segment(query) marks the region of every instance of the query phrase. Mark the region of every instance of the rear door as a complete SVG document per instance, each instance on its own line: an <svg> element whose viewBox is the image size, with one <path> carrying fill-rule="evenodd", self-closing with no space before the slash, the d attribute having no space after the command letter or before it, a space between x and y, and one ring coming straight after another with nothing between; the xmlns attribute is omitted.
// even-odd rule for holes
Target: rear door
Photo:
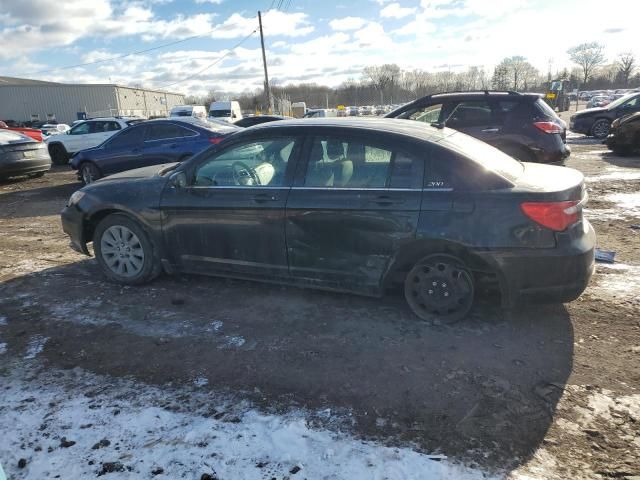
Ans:
<svg viewBox="0 0 640 480"><path fill-rule="evenodd" d="M286 210L286 230L290 272L293 276L338 287L373 293L377 291L381 278L394 254L404 243L414 238L419 214L424 163L423 159L406 149L408 142L397 143L391 138L386 141L367 135L344 134L339 131L308 137L303 155L308 161L298 169L295 186L291 190Z"/></svg>
<svg viewBox="0 0 640 480"><path fill-rule="evenodd" d="M447 107L446 126L457 130L472 136L488 143L493 144L499 139L502 134L502 126L498 117L492 112L492 100L487 98L476 99L451 102Z"/></svg>
<svg viewBox="0 0 640 480"><path fill-rule="evenodd" d="M140 167L158 164L175 162L186 156L191 156L193 152L188 150L188 143L198 138L200 134L193 130L168 122L159 122L157 123L148 123L146 130L143 151L139 163Z"/></svg>

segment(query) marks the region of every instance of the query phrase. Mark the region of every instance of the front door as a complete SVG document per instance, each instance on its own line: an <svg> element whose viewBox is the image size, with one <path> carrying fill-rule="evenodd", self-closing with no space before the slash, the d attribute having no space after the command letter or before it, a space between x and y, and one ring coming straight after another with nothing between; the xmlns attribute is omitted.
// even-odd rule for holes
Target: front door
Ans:
<svg viewBox="0 0 640 480"><path fill-rule="evenodd" d="M194 272L276 277L288 275L284 220L285 206L291 183L296 149L295 137L273 137L266 139L239 140L222 149L198 157L187 166L188 187L167 186L161 201L165 241L171 262L183 270Z"/></svg>
<svg viewBox="0 0 640 480"><path fill-rule="evenodd" d="M144 132L146 125L133 125L122 130L111 137L102 148L104 157L99 162L99 166L103 174L106 175L136 168L139 166L139 160L142 150Z"/></svg>
<svg viewBox="0 0 640 480"><path fill-rule="evenodd" d="M382 277L394 255L404 243L414 239L420 208L424 167L424 160L419 156L406 151L408 141L393 145L370 137L346 136L337 133L316 136L308 140L304 155L308 159L306 170L301 167L287 203L286 216L287 242L291 275L311 281L319 280L330 286L374 293L379 286Z"/></svg>

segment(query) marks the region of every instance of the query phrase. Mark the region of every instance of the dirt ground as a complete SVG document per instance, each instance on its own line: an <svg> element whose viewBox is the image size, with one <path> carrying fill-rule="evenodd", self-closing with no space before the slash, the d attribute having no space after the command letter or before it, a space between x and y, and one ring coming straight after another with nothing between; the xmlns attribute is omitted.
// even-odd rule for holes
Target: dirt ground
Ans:
<svg viewBox="0 0 640 480"><path fill-rule="evenodd" d="M57 166L43 178L0 183L0 347L0 390L19 374L24 382L40 382L80 370L109 379L125 379L143 387L149 385L190 396L194 388L231 395L272 413L300 407L314 412L331 409L340 420L328 426L389 445L407 445L426 453L437 453L512 478L640 478L640 228L640 157L616 158L595 140L570 136L573 152L568 165L584 172L591 196L586 214L597 231L599 248L617 252L614 265L599 264L589 287L580 299L568 305L533 306L506 316L490 299L481 303L467 320L453 326L432 325L416 320L398 295L380 300L246 282L191 276L162 277L146 287L124 288L104 281L95 261L71 251L60 226L59 213L71 193L80 187L71 171ZM23 444L21 456L47 455ZM204 405L184 404L198 413ZM0 395L0 418L6 407ZM15 469L15 478L28 478Z"/></svg>

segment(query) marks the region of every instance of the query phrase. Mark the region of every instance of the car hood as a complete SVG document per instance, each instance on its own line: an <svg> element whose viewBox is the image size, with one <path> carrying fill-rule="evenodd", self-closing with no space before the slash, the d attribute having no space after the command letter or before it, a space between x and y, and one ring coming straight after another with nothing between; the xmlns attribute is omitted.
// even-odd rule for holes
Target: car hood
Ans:
<svg viewBox="0 0 640 480"><path fill-rule="evenodd" d="M636 121L640 119L640 112L637 112L620 118L620 119L616 120L617 124L620 125L627 123L631 121Z"/></svg>
<svg viewBox="0 0 640 480"><path fill-rule="evenodd" d="M126 171L107 176L97 181L96 183L101 182L108 182L114 180L135 180L157 176L162 172L168 171L174 168L178 165L178 161L174 163L170 163L150 166Z"/></svg>
<svg viewBox="0 0 640 480"><path fill-rule="evenodd" d="M609 110L605 107L596 107L584 110L575 113L574 118L584 117L594 115L599 113L608 111Z"/></svg>

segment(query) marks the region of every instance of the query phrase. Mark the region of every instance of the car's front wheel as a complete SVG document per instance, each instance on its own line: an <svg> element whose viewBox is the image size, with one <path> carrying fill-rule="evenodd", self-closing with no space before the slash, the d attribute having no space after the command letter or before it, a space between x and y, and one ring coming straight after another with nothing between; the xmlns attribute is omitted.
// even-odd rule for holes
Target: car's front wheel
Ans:
<svg viewBox="0 0 640 480"><path fill-rule="evenodd" d="M611 125L609 120L603 119L599 119L593 124L591 132L595 138L602 139L606 138L609 134L610 129Z"/></svg>
<svg viewBox="0 0 640 480"><path fill-rule="evenodd" d="M81 180L84 185L87 185L101 178L102 176L101 172L95 164L91 162L85 162L80 165L79 172Z"/></svg>
<svg viewBox="0 0 640 480"><path fill-rule="evenodd" d="M412 311L420 318L427 321L439 320L444 323L452 323L465 317L472 307L474 299L474 282L472 274L462 261L456 257L444 254L437 254L428 256L417 262L407 275L405 282L405 298Z"/></svg>
<svg viewBox="0 0 640 480"><path fill-rule="evenodd" d="M93 242L95 255L105 275L112 281L125 284L140 284L150 281L160 273L160 265L156 258L152 244L142 227L128 216L121 214L111 214L103 219L98 225L94 233Z"/></svg>
<svg viewBox="0 0 640 480"><path fill-rule="evenodd" d="M68 163L69 159L69 155L64 146L58 143L56 143L49 146L48 150L52 161L56 165L64 165Z"/></svg>

